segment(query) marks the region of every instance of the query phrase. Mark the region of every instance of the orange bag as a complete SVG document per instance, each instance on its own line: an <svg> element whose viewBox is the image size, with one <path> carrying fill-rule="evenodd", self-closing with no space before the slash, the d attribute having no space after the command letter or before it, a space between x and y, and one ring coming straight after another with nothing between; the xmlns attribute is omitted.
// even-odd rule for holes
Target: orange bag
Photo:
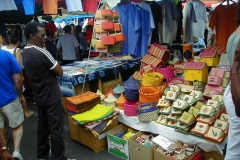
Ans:
<svg viewBox="0 0 240 160"><path fill-rule="evenodd" d="M102 29L105 30L113 30L115 27L113 22L102 22Z"/></svg>
<svg viewBox="0 0 240 160"><path fill-rule="evenodd" d="M115 41L118 42L125 41L125 37L123 33L117 33L110 35L115 37Z"/></svg>
<svg viewBox="0 0 240 160"><path fill-rule="evenodd" d="M101 12L102 16L106 17L110 17L113 16L113 13L111 9L102 9Z"/></svg>
<svg viewBox="0 0 240 160"><path fill-rule="evenodd" d="M101 25L95 25L94 28L96 33L103 33L108 31L104 30L103 30Z"/></svg>
<svg viewBox="0 0 240 160"><path fill-rule="evenodd" d="M115 44L115 37L111 36L102 36L102 44L105 45L111 45Z"/></svg>
<svg viewBox="0 0 240 160"><path fill-rule="evenodd" d="M118 15L117 11L112 11L113 17L118 17Z"/></svg>
<svg viewBox="0 0 240 160"><path fill-rule="evenodd" d="M95 40L95 42L96 48L101 49L105 49L109 47L105 45L103 45L102 40Z"/></svg>
<svg viewBox="0 0 240 160"><path fill-rule="evenodd" d="M97 11L95 15L95 19L104 19L104 17L102 15L101 11Z"/></svg>

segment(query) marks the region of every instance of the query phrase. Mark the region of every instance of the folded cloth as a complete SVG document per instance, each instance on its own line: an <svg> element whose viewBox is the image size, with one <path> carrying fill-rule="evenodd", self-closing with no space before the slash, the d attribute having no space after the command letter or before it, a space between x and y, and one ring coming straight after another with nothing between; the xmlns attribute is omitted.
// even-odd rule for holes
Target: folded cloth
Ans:
<svg viewBox="0 0 240 160"><path fill-rule="evenodd" d="M85 125L85 127L87 130L91 130L102 123L103 122L99 122L94 124L89 125Z"/></svg>
<svg viewBox="0 0 240 160"><path fill-rule="evenodd" d="M100 134L104 129L108 123L109 121L110 120L106 120L104 121L100 124L95 127L94 128L93 130L98 133Z"/></svg>
<svg viewBox="0 0 240 160"><path fill-rule="evenodd" d="M115 112L117 111L113 112L113 114L109 115L109 116L102 119L97 120L92 122L87 123L87 125L96 124L94 123L103 122L105 120L109 119L119 114L119 112Z"/></svg>
<svg viewBox="0 0 240 160"><path fill-rule="evenodd" d="M101 117L98 119L97 119L93 121L98 121L99 123L99 119L101 121L103 119L109 116L113 113L113 111L109 111L107 114L102 117ZM75 120L78 124L83 125L86 123L86 122Z"/></svg>
<svg viewBox="0 0 240 160"><path fill-rule="evenodd" d="M90 110L79 114L77 114L73 116L72 116L75 120L81 122L79 121L84 122L89 122L97 120L106 115L111 111L113 111L113 107L111 106L104 106L100 104L98 104Z"/></svg>

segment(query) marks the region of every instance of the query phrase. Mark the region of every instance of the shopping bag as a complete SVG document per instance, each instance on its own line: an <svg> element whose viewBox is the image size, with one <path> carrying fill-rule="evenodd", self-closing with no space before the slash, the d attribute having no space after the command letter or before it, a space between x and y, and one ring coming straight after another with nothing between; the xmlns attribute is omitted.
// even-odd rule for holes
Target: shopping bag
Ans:
<svg viewBox="0 0 240 160"><path fill-rule="evenodd" d="M105 45L103 45L102 40L95 40L95 42L96 48L101 49L105 49L109 47Z"/></svg>
<svg viewBox="0 0 240 160"><path fill-rule="evenodd" d="M102 40L101 38L102 42L102 44L105 45L111 45L115 44L115 37L111 36L102 36Z"/></svg>
<svg viewBox="0 0 240 160"><path fill-rule="evenodd" d="M101 25L95 25L94 28L96 33L103 33L108 31L104 30L103 30Z"/></svg>
<svg viewBox="0 0 240 160"><path fill-rule="evenodd" d="M114 28L114 23L112 22L102 22L102 29L105 30L113 30Z"/></svg>
<svg viewBox="0 0 240 160"><path fill-rule="evenodd" d="M109 45L108 48L108 52L111 53L120 53L122 50L122 43L120 42L118 42L112 45Z"/></svg>
<svg viewBox="0 0 240 160"><path fill-rule="evenodd" d="M101 12L102 16L106 17L110 17L113 16L113 13L111 9L102 9Z"/></svg>

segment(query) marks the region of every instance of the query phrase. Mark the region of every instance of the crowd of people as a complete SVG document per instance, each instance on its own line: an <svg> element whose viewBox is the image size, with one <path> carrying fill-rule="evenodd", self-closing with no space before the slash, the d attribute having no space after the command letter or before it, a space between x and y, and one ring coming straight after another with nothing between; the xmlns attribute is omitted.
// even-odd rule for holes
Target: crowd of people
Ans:
<svg viewBox="0 0 240 160"><path fill-rule="evenodd" d="M63 131L63 110L61 98L75 95L74 91L68 88L59 85L56 76L63 76L63 71L60 65L71 63L76 60L83 60L82 53L87 51L89 42L85 39L85 35L82 31L82 27L77 25L73 34L72 31L72 27L68 25L64 27L65 34L60 36L58 40L53 36L49 30L45 30L44 25L37 22L29 22L24 29L24 33L27 43L23 50L19 48L20 42L20 38L18 34L13 32L6 37L5 35L0 36L0 52L1 58L0 63L1 77L0 84L4 86L0 88L0 95L2 99L0 103L0 153L3 159L16 159L23 160L20 151L20 146L23 133L23 125L24 117L29 117L33 115L33 112L28 110L26 100L23 94L24 90L23 80L26 78L30 83L33 94L33 99L38 108L38 119L37 142L37 155L38 159L44 160L48 159L50 149L52 159L57 160L63 160L67 159L64 154L65 150L62 133ZM12 155L7 150L8 127L13 128L14 151ZM49 143L49 136L51 143L51 150ZM27 78L23 76L27 74Z"/></svg>

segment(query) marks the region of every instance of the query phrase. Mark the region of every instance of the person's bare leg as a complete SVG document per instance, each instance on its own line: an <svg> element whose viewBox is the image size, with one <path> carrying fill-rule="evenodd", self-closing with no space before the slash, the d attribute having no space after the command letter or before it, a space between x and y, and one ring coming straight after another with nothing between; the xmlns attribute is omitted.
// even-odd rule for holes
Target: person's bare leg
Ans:
<svg viewBox="0 0 240 160"><path fill-rule="evenodd" d="M0 128L0 136L4 143L4 146L8 145L7 144L4 134L4 128Z"/></svg>
<svg viewBox="0 0 240 160"><path fill-rule="evenodd" d="M23 100L23 104L22 105L24 112L25 117L30 117L33 113L33 112L28 110L26 100L24 96L22 97L24 97Z"/></svg>
<svg viewBox="0 0 240 160"><path fill-rule="evenodd" d="M23 124L22 124L17 127L13 129L13 135L14 147L14 151L16 151L20 152L20 146L23 134Z"/></svg>

